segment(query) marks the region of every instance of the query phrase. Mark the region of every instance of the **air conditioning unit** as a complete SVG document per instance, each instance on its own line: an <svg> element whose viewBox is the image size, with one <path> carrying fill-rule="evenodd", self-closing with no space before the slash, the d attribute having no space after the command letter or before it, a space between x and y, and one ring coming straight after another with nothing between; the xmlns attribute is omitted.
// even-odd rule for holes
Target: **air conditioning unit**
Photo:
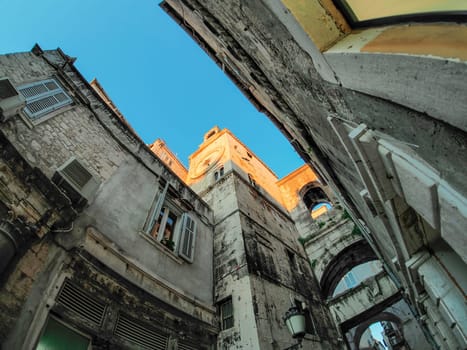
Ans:
<svg viewBox="0 0 467 350"><path fill-rule="evenodd" d="M17 114L25 107L26 103L25 99L16 89L8 78L0 78L0 121L6 121L11 117Z"/></svg>
<svg viewBox="0 0 467 350"><path fill-rule="evenodd" d="M99 179L94 175L79 161L73 157L63 164L55 173L52 179L70 198L74 206L79 210L83 209L86 204L93 198L100 184Z"/></svg>

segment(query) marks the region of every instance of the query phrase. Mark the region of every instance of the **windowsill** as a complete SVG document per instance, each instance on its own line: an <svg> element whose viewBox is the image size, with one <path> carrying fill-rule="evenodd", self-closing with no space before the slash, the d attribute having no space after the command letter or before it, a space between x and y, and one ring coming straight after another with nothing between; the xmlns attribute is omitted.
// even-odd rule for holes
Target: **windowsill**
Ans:
<svg viewBox="0 0 467 350"><path fill-rule="evenodd" d="M161 243L155 240L150 236L146 233L138 230L138 234L149 243L157 249L163 253L176 262L181 265L185 263L185 261L177 256L176 256L175 252L166 247Z"/></svg>
<svg viewBox="0 0 467 350"><path fill-rule="evenodd" d="M322 340L321 339L318 335L307 333L306 332L304 339L307 340L318 342Z"/></svg>
<svg viewBox="0 0 467 350"><path fill-rule="evenodd" d="M238 330L236 326L235 325L229 328L223 329L219 329L220 333L225 332L225 333L229 333L230 331L230 333Z"/></svg>

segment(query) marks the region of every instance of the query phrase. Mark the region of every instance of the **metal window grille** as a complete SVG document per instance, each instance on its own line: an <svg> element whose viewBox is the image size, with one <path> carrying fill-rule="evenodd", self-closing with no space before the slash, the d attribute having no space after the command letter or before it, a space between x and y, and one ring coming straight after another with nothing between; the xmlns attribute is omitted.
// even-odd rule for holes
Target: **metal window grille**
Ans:
<svg viewBox="0 0 467 350"><path fill-rule="evenodd" d="M92 175L78 160L74 159L68 163L60 169L63 174L79 189L83 189L86 184L92 179Z"/></svg>
<svg viewBox="0 0 467 350"><path fill-rule="evenodd" d="M101 301L97 300L86 292L72 283L66 279L56 299L56 301L68 309L74 312L82 318L100 327L103 322L107 305Z"/></svg>
<svg viewBox="0 0 467 350"><path fill-rule="evenodd" d="M221 303L220 308L222 323L222 330L224 330L230 328L234 326L233 308L232 299L230 298Z"/></svg>
<svg viewBox="0 0 467 350"><path fill-rule="evenodd" d="M72 100L54 79L45 80L24 85L18 88L19 92L26 98L26 107L23 109L31 120L36 120L46 114L72 103Z"/></svg>
<svg viewBox="0 0 467 350"><path fill-rule="evenodd" d="M115 335L125 340L138 346L138 348L156 350L166 350L168 339L168 335L161 332L119 312L117 323L114 330Z"/></svg>
<svg viewBox="0 0 467 350"><path fill-rule="evenodd" d="M196 345L183 340L179 340L178 343L178 350L196 350L200 349L199 346L199 344Z"/></svg>

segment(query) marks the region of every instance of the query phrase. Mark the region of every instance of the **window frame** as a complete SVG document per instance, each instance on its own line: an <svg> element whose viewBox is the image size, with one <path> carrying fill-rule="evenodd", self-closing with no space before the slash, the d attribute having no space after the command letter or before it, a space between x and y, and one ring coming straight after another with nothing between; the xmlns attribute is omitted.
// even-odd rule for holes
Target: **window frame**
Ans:
<svg viewBox="0 0 467 350"><path fill-rule="evenodd" d="M286 254L288 257L289 261L289 265L291 268L295 268L297 273L302 274L303 274L300 264L296 253L287 248L285 248ZM294 273L294 271L291 272Z"/></svg>
<svg viewBox="0 0 467 350"><path fill-rule="evenodd" d="M224 166L222 166L217 170L216 170L214 174L214 178L216 182L221 179L224 175Z"/></svg>
<svg viewBox="0 0 467 350"><path fill-rule="evenodd" d="M219 312L220 318L220 325L221 331L223 331L234 327L235 325L235 321L233 303L232 296L229 296L218 303ZM224 306L227 306L225 305L230 305L230 314L225 317L224 316ZM226 321L227 320L231 320L231 325L226 327L225 325Z"/></svg>
<svg viewBox="0 0 467 350"><path fill-rule="evenodd" d="M38 336L34 345L34 350L37 350L41 339L45 332L49 323L50 319L52 319L56 322L62 325L72 331L85 338L89 340L87 350L92 350L92 336L83 332L51 313L49 313L41 329L39 336Z"/></svg>
<svg viewBox="0 0 467 350"><path fill-rule="evenodd" d="M176 218L169 240L173 241L175 244L177 237L177 231L179 231L180 221L182 214L178 208L169 200L166 199L163 204L155 219L150 226L150 234L152 238L159 242L161 242L166 239L165 235L165 231L169 217L172 213ZM156 236L153 236L152 233L154 227L159 221L159 216L163 212L162 218Z"/></svg>
<svg viewBox="0 0 467 350"><path fill-rule="evenodd" d="M152 240L164 246L173 253L189 263L193 263L195 254L195 248L197 236L197 222L192 214L184 211L167 195L169 187L169 183L167 181L161 193L158 186L146 223L144 231ZM170 239L166 241L164 235L168 219L171 213L177 216ZM158 223L162 211L164 211L159 227L157 229L157 234L153 235L154 226ZM183 249L187 235L192 235L188 239L190 246L188 251ZM186 226L192 223L191 227ZM171 241L174 243L169 243Z"/></svg>
<svg viewBox="0 0 467 350"><path fill-rule="evenodd" d="M54 77L35 81L17 86L18 92L26 99L26 106L22 109L27 121L32 123L33 125L46 120L57 114L53 113L73 104L73 100L69 93L65 90L58 78ZM56 103L53 104L48 107L38 111L39 112L33 112L28 105L50 98L50 97L54 98ZM27 97L23 90L35 87L39 87L40 85L44 86L47 90ZM45 84L52 83L56 85L57 89L51 89ZM56 95L64 94L64 100L58 101Z"/></svg>

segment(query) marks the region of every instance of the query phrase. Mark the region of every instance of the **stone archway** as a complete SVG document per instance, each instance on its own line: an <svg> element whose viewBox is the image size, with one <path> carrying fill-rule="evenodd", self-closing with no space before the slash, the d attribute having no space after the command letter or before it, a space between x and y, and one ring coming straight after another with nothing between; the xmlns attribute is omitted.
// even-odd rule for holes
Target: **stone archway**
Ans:
<svg viewBox="0 0 467 350"><path fill-rule="evenodd" d="M307 208L311 213L314 207L315 207L319 204L326 203L331 203L329 197L323 189L320 183L316 181L309 183L302 188L299 192L300 196L305 204Z"/></svg>
<svg viewBox="0 0 467 350"><path fill-rule="evenodd" d="M359 325L355 331L353 341L356 349L360 349L360 343L362 336L367 329L374 323L383 321L387 321L396 324L403 337L403 324L401 319L395 315L389 312L383 312L371 318L370 318Z"/></svg>
<svg viewBox="0 0 467 350"><path fill-rule="evenodd" d="M329 262L323 272L320 281L321 292L324 298L329 298L339 282L352 268L356 266L372 260L377 260L377 257L371 247L366 240L362 239L346 247L333 257Z"/></svg>

